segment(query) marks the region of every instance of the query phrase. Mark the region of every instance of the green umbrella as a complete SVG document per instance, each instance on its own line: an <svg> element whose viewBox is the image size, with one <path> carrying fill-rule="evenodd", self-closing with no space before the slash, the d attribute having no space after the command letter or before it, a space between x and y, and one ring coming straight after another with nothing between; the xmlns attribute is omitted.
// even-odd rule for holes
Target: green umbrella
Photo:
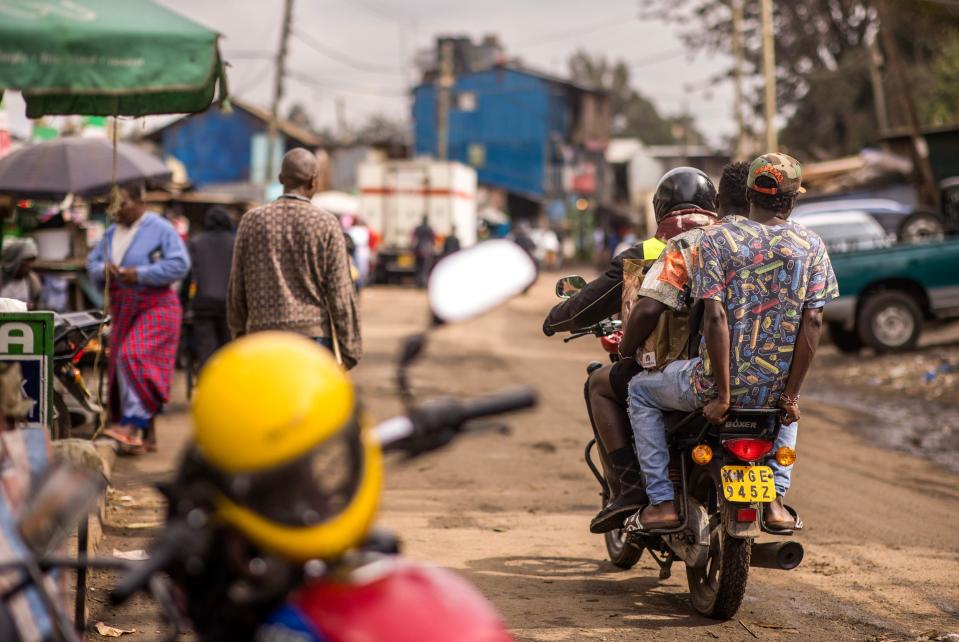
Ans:
<svg viewBox="0 0 959 642"><path fill-rule="evenodd" d="M213 100L217 83L223 99L227 94L224 70L218 49L218 34L148 0L0 0L0 88L17 89L24 93L29 117L66 114L142 116L148 114L197 112L207 108Z"/></svg>

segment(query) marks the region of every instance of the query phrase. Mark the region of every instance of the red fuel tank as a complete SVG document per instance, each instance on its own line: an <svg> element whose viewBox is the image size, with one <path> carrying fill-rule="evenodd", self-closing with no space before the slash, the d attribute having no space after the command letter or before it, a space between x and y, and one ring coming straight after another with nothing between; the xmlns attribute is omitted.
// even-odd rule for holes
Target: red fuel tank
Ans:
<svg viewBox="0 0 959 642"><path fill-rule="evenodd" d="M446 569L415 564L407 560L388 558L360 568L341 581L324 580L304 587L293 601L304 618L331 642L515 642L492 606L478 590L454 573Z"/></svg>

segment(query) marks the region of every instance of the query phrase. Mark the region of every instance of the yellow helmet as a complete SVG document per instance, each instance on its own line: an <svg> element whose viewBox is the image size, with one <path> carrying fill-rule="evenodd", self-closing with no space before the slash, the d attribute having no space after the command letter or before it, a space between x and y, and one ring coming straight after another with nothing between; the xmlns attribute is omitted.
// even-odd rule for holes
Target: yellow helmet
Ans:
<svg viewBox="0 0 959 642"><path fill-rule="evenodd" d="M366 534L375 516L382 485L382 461L378 442L361 423L353 385L328 351L306 337L284 332L261 332L236 340L217 353L202 371L195 390L192 408L197 451L214 472L221 492L216 505L216 514L262 548L293 561L336 557L354 545Z"/></svg>

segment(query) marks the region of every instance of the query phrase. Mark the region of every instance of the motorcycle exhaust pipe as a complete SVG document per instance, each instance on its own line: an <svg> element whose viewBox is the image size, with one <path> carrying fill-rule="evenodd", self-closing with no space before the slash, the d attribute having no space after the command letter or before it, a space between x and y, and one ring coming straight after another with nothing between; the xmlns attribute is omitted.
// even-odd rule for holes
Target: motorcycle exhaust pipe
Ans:
<svg viewBox="0 0 959 642"><path fill-rule="evenodd" d="M752 543L750 566L757 567L784 570L792 570L800 564L804 556L804 549L800 543L792 540L778 542L758 543Z"/></svg>

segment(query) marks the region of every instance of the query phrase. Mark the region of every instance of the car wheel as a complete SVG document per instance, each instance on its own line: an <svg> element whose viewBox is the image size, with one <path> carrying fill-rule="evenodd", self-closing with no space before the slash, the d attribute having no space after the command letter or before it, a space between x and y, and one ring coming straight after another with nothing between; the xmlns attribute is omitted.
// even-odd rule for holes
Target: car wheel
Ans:
<svg viewBox="0 0 959 642"><path fill-rule="evenodd" d="M863 304L857 319L857 331L864 343L880 352L890 352L913 349L917 343L923 320L922 312L914 297L902 291L889 290L872 295Z"/></svg>
<svg viewBox="0 0 959 642"><path fill-rule="evenodd" d="M864 346L856 329L848 330L845 328L843 323L832 322L828 324L829 336L832 342L840 352L850 354L856 353Z"/></svg>
<svg viewBox="0 0 959 642"><path fill-rule="evenodd" d="M900 242L907 243L916 243L940 241L944 239L944 224L942 218L933 212L914 212L904 219L899 227L897 236Z"/></svg>

